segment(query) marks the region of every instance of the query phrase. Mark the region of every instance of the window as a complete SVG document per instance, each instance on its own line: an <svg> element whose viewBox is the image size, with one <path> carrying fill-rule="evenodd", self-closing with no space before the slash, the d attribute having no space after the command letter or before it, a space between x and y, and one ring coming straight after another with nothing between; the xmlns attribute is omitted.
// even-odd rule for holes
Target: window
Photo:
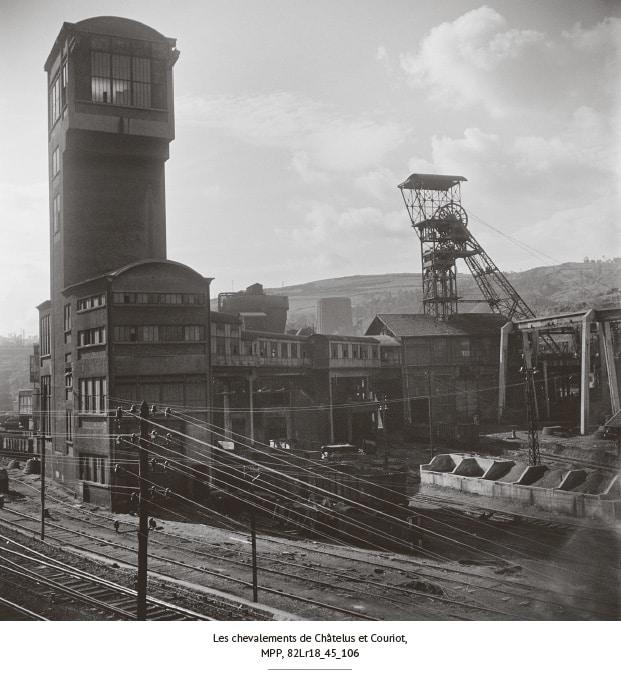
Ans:
<svg viewBox="0 0 621 678"><path fill-rule="evenodd" d="M66 90L68 75L68 68L66 60L62 65L60 70L52 82L49 95L49 125L51 129L59 119L63 110L66 105Z"/></svg>
<svg viewBox="0 0 621 678"><path fill-rule="evenodd" d="M184 341L202 341L204 338L204 330L203 326L198 325L194 326L185 326L184 331Z"/></svg>
<svg viewBox="0 0 621 678"><path fill-rule="evenodd" d="M289 356L289 345L286 343L282 343L281 346L281 358L288 358Z"/></svg>
<svg viewBox="0 0 621 678"><path fill-rule="evenodd" d="M89 37L83 36L76 50L81 53L76 63L79 69L76 86L76 96L80 99L105 104L146 108L166 109L166 81L171 50L169 45L124 38L111 38L99 35Z"/></svg>
<svg viewBox="0 0 621 678"><path fill-rule="evenodd" d="M60 169L60 151L59 147L56 147L53 152L52 155L51 172L53 178L59 173Z"/></svg>
<svg viewBox="0 0 621 678"><path fill-rule="evenodd" d="M342 347L342 354L343 358L350 358L349 349L350 348L348 344L343 344Z"/></svg>
<svg viewBox="0 0 621 678"><path fill-rule="evenodd" d="M139 330L138 335L140 341L147 342L155 342L159 341L159 330L158 326L142 326Z"/></svg>
<svg viewBox="0 0 621 678"><path fill-rule="evenodd" d="M352 347L352 358L357 359L358 357L359 347L357 344L353 344Z"/></svg>
<svg viewBox="0 0 621 678"><path fill-rule="evenodd" d="M104 344L106 341L106 327L98 327L96 328L91 328L84 330L78 332L78 346L80 347Z"/></svg>
<svg viewBox="0 0 621 678"><path fill-rule="evenodd" d="M200 305L204 304L204 295L196 293L165 293L143 292L115 292L113 296L113 300L115 304L149 304L153 305L157 304L166 305Z"/></svg>
<svg viewBox="0 0 621 678"><path fill-rule="evenodd" d="M114 326L113 331L113 338L115 342L142 342L155 343L159 342L204 341L205 337L204 325L145 325L143 326ZM105 342L105 333L102 342L93 342L96 343L101 343Z"/></svg>
<svg viewBox="0 0 621 678"><path fill-rule="evenodd" d="M105 485L108 481L108 463L106 458L81 454L79 458L79 479Z"/></svg>
<svg viewBox="0 0 621 678"><path fill-rule="evenodd" d="M51 333L50 322L51 316L47 315L40 318L40 332L41 352L41 356L49 356L51 353Z"/></svg>
<svg viewBox="0 0 621 678"><path fill-rule="evenodd" d="M72 328L71 315L71 305L67 303L64 307L64 332L70 332Z"/></svg>
<svg viewBox="0 0 621 678"><path fill-rule="evenodd" d="M432 351L432 355L435 362L446 362L448 359L448 343L446 339L442 338L434 337L431 343Z"/></svg>
<svg viewBox="0 0 621 678"><path fill-rule="evenodd" d="M95 102L144 108L152 108L151 87L151 59L127 55L93 51L91 55L91 100Z"/></svg>
<svg viewBox="0 0 621 678"><path fill-rule="evenodd" d="M331 357L335 359L339 358L338 357L338 344L332 344L331 347Z"/></svg>
<svg viewBox="0 0 621 678"><path fill-rule="evenodd" d="M179 293L174 294L170 293L168 294L160 294L159 303L168 305L175 304L183 304L183 295Z"/></svg>
<svg viewBox="0 0 621 678"><path fill-rule="evenodd" d="M159 334L160 336L160 341L169 342L184 341L184 326L179 326L172 325L168 326L161 326Z"/></svg>
<svg viewBox="0 0 621 678"><path fill-rule="evenodd" d="M459 353L460 357L465 358L470 358L471 353L470 342L470 338L462 338L458 340L459 346Z"/></svg>
<svg viewBox="0 0 621 678"><path fill-rule="evenodd" d="M291 346L291 358L297 358L298 356L298 344L296 343L292 343Z"/></svg>
<svg viewBox="0 0 621 678"><path fill-rule="evenodd" d="M42 376L40 381L41 393L41 433L46 436L50 436L51 434L51 384L51 376Z"/></svg>
<svg viewBox="0 0 621 678"><path fill-rule="evenodd" d="M65 438L67 442L72 442L73 438L73 410L66 410L65 415Z"/></svg>
<svg viewBox="0 0 621 678"><path fill-rule="evenodd" d="M79 408L81 413L96 413L98 414L105 413L107 408L107 382L105 377L95 377L97 378L79 379Z"/></svg>
<svg viewBox="0 0 621 678"><path fill-rule="evenodd" d="M61 199L60 194L54 195L52 206L52 216L53 232L55 233L59 232L61 223Z"/></svg>
<svg viewBox="0 0 621 678"><path fill-rule="evenodd" d="M105 306L106 301L106 297L105 292L101 294L95 295L88 297L82 298L77 301L77 311L79 312L89 310L96 308Z"/></svg>

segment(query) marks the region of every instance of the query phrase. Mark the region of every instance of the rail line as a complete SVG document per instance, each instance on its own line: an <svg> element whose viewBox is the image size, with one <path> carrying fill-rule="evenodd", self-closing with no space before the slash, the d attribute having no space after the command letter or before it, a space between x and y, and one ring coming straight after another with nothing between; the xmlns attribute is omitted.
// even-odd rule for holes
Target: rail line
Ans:
<svg viewBox="0 0 621 678"><path fill-rule="evenodd" d="M49 619L12 601L5 598L0 598L0 620L3 621L50 621Z"/></svg>
<svg viewBox="0 0 621 678"><path fill-rule="evenodd" d="M444 577L442 583L438 585L428 584L428 578L419 571L414 578L412 571L382 563L380 570L389 569L396 570L409 579L400 586L390 585L368 580L363 583L384 592L381 596L367 591L363 594L358 590L349 586L316 579L283 571L285 563L280 561L279 571L264 567L258 568L262 572L299 579L326 589L343 592L347 595L356 594L388 601L394 606L404 607L405 599L417 598L441 604L445 609L453 607L462 610L462 615L458 615L455 609L450 612L448 616L466 619L470 618L463 614L477 612L490 614L497 618L528 619L524 614L517 615L505 609L501 609L458 598L454 592L449 595L445 585L450 584L471 591L478 589L497 597L508 592L499 578L486 578L493 583L488 586L479 585ZM250 587L248 582L205 567L198 567L153 554L152 558L170 565L177 566L226 579ZM259 590L287 597L320 607L326 607L325 603L312 599L293 595L271 587L261 586ZM59 526L50 526L71 534L78 538L94 541L108 547L120 548L118 544L95 536L87 536L80 532ZM336 579L360 583L359 578L341 570L329 571L323 568L323 574ZM379 619L369 615L328 604L329 609L362 619ZM248 565L235 559L218 556L211 552L205 552L205 556L218 559L230 566ZM195 555L200 552L195 549L191 550L176 543L175 550L188 551ZM428 619L446 619L446 614L426 615ZM358 564L371 565L371 561L357 558L352 561ZM35 520L31 516L12 511L22 519ZM465 573L455 568L451 568L454 573L466 577ZM340 556L352 564L351 555ZM133 547L122 546L123 550L134 552ZM436 591L440 588L440 593L428 593L425 588ZM410 610L414 609L410 601ZM79 548L86 548L82 543ZM92 551L100 555L100 551ZM397 592L399 597L393 597Z"/></svg>
<svg viewBox="0 0 621 678"><path fill-rule="evenodd" d="M75 567L41 554L4 536L3 541L10 544L10 548L0 546L0 569L21 579L31 582L39 590L43 588L53 592L56 604L60 597L82 603L102 611L108 615L108 619L135 619L136 599L136 592L126 587L83 571ZM211 617L147 596L147 616L148 620L167 621L184 621L193 620L214 621Z"/></svg>
<svg viewBox="0 0 621 678"><path fill-rule="evenodd" d="M349 567L338 568L299 561L295 563L261 554L259 571L269 576L301 581L324 592L330 591L350 599L354 596L388 602L394 608L417 614L414 599L431 603L419 618L444 619L449 617L470 618L456 614L477 616L482 613L498 618L528 619L516 606L531 602L552 605L558 609L582 610L579 605L551 603L546 597L548 589L521 581L516 575L522 567L513 567L501 557L480 558L467 563L468 567L459 568L449 561L436 565L389 553L374 554L365 549L333 544L329 557L343 559ZM188 553L219 561L230 572L236 568L250 570L248 554L239 547L230 558L231 545L219 545L168 533L161 547L174 549L176 553ZM304 604L329 609L348 618L379 618L303 596L295 596L274 586L262 586L258 589L267 594L294 599ZM218 569L192 566L174 559L155 556L165 567L184 567L188 571L217 578L248 589L251 585L247 580L227 574ZM73 543L85 548L94 541L103 549L122 548L127 552L135 552L134 548L64 527ZM380 581L383 577L361 573L351 574L360 566L370 566L382 571L398 573L407 579L396 585ZM471 571L470 565L493 565L509 575L503 577L493 576L491 572ZM111 529L110 520L89 511L87 520L71 515L71 521L78 520L92 526L94 520L105 521L107 529ZM292 547L292 542L284 537L262 535L260 539L281 543L285 549ZM229 538L249 545L248 531ZM317 547L296 541L296 548L316 553ZM470 596L477 591L484 595L479 604ZM32 515L22 514L22 520L37 521ZM275 563L279 564L277 571L265 565ZM473 506L459 506L460 510L473 510ZM47 529L62 528L46 522ZM149 539L153 542L158 541L155 531ZM505 603L510 597L513 602L513 609ZM311 576L320 572L323 579ZM107 553L108 558L120 559ZM523 516L528 520L535 520L530 516ZM426 591L440 591L438 595ZM360 585L368 588L363 593ZM338 555L337 549L346 552Z"/></svg>

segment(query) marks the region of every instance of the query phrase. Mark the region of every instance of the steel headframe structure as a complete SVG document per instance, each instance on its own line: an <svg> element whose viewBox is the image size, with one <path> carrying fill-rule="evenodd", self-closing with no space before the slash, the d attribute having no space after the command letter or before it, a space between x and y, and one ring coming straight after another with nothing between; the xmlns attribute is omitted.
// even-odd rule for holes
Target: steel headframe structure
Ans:
<svg viewBox="0 0 621 678"><path fill-rule="evenodd" d="M419 237L421 245L423 294L424 313L440 319L448 318L458 312L457 274L456 261L460 258L464 260L492 311L512 320L532 318L534 314L476 240L468 228L468 216L461 204L461 183L467 180L461 176L426 174L413 174L399 186L412 224Z"/></svg>

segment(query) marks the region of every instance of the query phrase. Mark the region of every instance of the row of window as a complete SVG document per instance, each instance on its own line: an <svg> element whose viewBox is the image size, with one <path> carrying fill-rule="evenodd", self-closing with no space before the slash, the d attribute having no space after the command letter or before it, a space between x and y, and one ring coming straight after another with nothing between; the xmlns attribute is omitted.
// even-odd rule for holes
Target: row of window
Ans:
<svg viewBox="0 0 621 678"><path fill-rule="evenodd" d="M106 340L106 328L102 326L102 327L91 328L79 331L78 332L78 347L105 344Z"/></svg>
<svg viewBox="0 0 621 678"><path fill-rule="evenodd" d="M331 346L331 358L336 359L365 359L369 358L374 359L378 359L379 355L379 346L368 346L364 344L332 343Z"/></svg>
<svg viewBox="0 0 621 678"><path fill-rule="evenodd" d="M133 292L114 292L113 299L114 304L148 304L152 305L156 304L163 305L203 305L205 300L204 294L199 293L155 293Z"/></svg>
<svg viewBox="0 0 621 678"><path fill-rule="evenodd" d="M76 99L90 101L98 103L152 109L166 109L166 79L167 69L166 60L154 59L138 54L126 54L95 49L91 52L83 51L76 63L77 70L76 85Z"/></svg>
<svg viewBox="0 0 621 678"><path fill-rule="evenodd" d="M201 325L145 325L143 326L115 326L113 329L113 338L115 342L163 342L192 341L204 341L205 337L205 328Z"/></svg>
<svg viewBox="0 0 621 678"><path fill-rule="evenodd" d="M67 62L65 61L51 84L49 98L49 114L50 118L49 125L51 129L61 116L62 111L66 105L67 101L67 92L68 70Z"/></svg>
<svg viewBox="0 0 621 678"><path fill-rule="evenodd" d="M108 485L108 473L109 463L107 458L87 455L79 455L79 479L97 483L104 485Z"/></svg>
<svg viewBox="0 0 621 678"><path fill-rule="evenodd" d="M94 378L79 379L78 388L78 403L79 411L83 413L91 413L102 414L107 412L107 382L106 377L92 377Z"/></svg>
<svg viewBox="0 0 621 678"><path fill-rule="evenodd" d="M78 298L77 304L77 308L78 312L92 309L105 306L106 301L106 297L105 293L95 295L79 299Z"/></svg>

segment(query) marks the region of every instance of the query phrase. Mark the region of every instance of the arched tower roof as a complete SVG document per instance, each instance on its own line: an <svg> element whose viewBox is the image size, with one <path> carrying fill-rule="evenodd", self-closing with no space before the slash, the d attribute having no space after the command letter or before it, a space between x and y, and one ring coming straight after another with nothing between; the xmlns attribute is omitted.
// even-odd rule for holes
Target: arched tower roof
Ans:
<svg viewBox="0 0 621 678"><path fill-rule="evenodd" d="M145 40L169 42L169 39L154 29L140 22L130 19L113 16L100 16L82 20L73 24L75 29L83 31L130 38Z"/></svg>

